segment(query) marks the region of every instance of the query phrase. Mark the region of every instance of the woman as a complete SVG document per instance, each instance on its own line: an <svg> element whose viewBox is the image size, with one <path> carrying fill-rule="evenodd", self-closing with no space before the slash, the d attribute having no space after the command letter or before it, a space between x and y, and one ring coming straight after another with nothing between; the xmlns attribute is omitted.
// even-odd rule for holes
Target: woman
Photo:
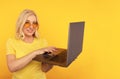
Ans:
<svg viewBox="0 0 120 79"><path fill-rule="evenodd" d="M46 79L45 74L45 72L49 71L53 66L49 64L43 62L39 62L32 60L32 59L37 56L35 55L43 54L45 51L50 52L56 51L56 48L54 47L46 47L47 45L47 41L46 43L45 39L39 39L38 34L39 25L37 17L35 13L31 10L24 10L20 15L17 22L16 27L16 36L17 37L8 39L7 44L7 62L9 70L13 73L12 79Z"/></svg>

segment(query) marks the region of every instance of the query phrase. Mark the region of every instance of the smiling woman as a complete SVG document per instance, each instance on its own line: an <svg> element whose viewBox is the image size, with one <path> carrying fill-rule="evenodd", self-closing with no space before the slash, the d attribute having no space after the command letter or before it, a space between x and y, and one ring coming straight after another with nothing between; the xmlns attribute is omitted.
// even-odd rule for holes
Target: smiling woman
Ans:
<svg viewBox="0 0 120 79"><path fill-rule="evenodd" d="M40 62L42 63L32 60L35 56L39 54L43 54L46 51L50 52L55 51L55 47L46 47L47 45L47 41L46 43L45 39L40 39L38 34L37 31L39 26L36 14L31 10L24 10L21 14L17 22L16 29L16 36L17 37L8 39L7 44L7 61L8 67L11 72L13 72L13 76L12 79L46 79L45 74L45 72L49 71L49 70L54 66L43 62Z"/></svg>
<svg viewBox="0 0 120 79"><path fill-rule="evenodd" d="M24 25L22 30L23 30L25 36L27 37L31 37L33 35L37 37L37 35L34 35L35 32L38 27L38 23L36 21L36 17L33 15L32 15L28 17L27 20ZM36 31L36 33L37 33L37 32ZM24 38L24 40L25 40L25 39Z"/></svg>
<svg viewBox="0 0 120 79"><path fill-rule="evenodd" d="M17 29L16 29L16 36L17 36L17 38L19 38L19 39L24 39L25 36L25 33L27 33L28 30L28 34L30 31L32 32L31 35L33 35L34 37L38 38L38 33L37 33L38 27L40 26L38 25L38 20L36 14L34 12L30 10L24 10L23 13L22 12L17 22L17 24L16 27ZM25 32L23 33L23 32ZM27 35L27 34L26 35Z"/></svg>

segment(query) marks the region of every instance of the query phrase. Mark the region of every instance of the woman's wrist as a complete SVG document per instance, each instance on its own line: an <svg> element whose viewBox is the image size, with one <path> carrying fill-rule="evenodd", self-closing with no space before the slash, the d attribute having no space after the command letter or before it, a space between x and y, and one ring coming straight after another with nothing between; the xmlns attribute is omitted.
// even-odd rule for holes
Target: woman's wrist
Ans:
<svg viewBox="0 0 120 79"><path fill-rule="evenodd" d="M41 54L43 54L45 52L41 50L38 50L33 52L35 56Z"/></svg>

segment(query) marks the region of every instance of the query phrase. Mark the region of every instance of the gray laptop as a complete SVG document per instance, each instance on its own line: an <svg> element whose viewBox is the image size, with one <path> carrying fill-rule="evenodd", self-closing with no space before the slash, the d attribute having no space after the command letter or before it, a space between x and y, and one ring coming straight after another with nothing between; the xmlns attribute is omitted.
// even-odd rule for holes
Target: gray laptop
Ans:
<svg viewBox="0 0 120 79"><path fill-rule="evenodd" d="M52 56L47 54L49 53L47 52L44 53L44 54L36 56L33 60L39 61L41 62L45 62L51 64L60 66L64 67L68 67L77 57L82 51L83 42L84 28L85 22L71 22L69 26L69 30L68 35L69 33L68 38L68 45L67 49L59 48L58 47L57 55Z"/></svg>

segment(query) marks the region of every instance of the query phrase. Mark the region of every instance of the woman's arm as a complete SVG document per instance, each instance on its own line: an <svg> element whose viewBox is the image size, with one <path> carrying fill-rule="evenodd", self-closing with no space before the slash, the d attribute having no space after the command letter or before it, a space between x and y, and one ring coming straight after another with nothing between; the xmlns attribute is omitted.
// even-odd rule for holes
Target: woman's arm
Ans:
<svg viewBox="0 0 120 79"><path fill-rule="evenodd" d="M54 67L53 66L53 65L46 63L42 62L42 66L41 69L43 72L47 72Z"/></svg>
<svg viewBox="0 0 120 79"><path fill-rule="evenodd" d="M53 47L48 47L40 49L39 49L35 51L34 51L27 55L18 59L17 59L15 55L11 54L7 55L7 61L8 67L11 72L15 72L23 68L32 61L32 60L36 55L43 54L45 50L46 51L51 51L49 52L55 51L55 48ZM43 65L44 68L42 69L47 69L46 65Z"/></svg>
<svg viewBox="0 0 120 79"><path fill-rule="evenodd" d="M18 59L17 59L15 55L11 54L7 55L7 61L8 67L11 72L15 72L21 69L26 66L29 62L31 62L34 57L36 56L35 53L31 53L27 55Z"/></svg>

